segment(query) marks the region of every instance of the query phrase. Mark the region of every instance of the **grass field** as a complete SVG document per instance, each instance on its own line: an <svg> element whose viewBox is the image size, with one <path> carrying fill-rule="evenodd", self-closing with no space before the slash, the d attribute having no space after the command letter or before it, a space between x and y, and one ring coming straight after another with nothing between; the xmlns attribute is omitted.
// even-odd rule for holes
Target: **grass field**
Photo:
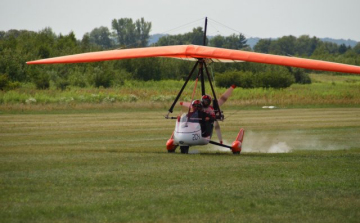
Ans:
<svg viewBox="0 0 360 223"><path fill-rule="evenodd" d="M221 125L224 137L229 144L235 139L240 127L245 127L244 152L239 156L212 146L190 148L191 155L167 154L165 144L174 127L174 122L163 119L167 109L146 110L124 109L111 109L103 111L74 111L27 114L0 114L0 222L229 222L359 222L360 216L360 108L330 108L255 110L243 110L232 105L226 111L226 120Z"/></svg>

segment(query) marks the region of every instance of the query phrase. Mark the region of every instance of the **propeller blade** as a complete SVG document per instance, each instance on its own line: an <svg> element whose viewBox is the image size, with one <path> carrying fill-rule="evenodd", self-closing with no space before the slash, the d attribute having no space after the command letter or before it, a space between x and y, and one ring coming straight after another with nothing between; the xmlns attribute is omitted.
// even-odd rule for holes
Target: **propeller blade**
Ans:
<svg viewBox="0 0 360 223"><path fill-rule="evenodd" d="M221 131L220 126L218 122L219 121L215 121L215 127L216 133L218 137L220 144L222 144L223 143Z"/></svg>
<svg viewBox="0 0 360 223"><path fill-rule="evenodd" d="M237 86L233 85L228 89L227 89L223 95L221 95L220 99L218 101L219 106L223 105L231 95L233 91L236 87Z"/></svg>
<svg viewBox="0 0 360 223"><path fill-rule="evenodd" d="M180 105L186 107L186 108L190 108L191 104L190 102L180 102Z"/></svg>

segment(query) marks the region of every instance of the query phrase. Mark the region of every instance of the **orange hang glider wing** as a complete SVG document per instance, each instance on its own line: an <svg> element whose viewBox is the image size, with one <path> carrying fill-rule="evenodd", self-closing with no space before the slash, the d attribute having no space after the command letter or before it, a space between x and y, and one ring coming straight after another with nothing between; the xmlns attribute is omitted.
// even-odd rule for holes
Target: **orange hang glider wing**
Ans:
<svg viewBox="0 0 360 223"><path fill-rule="evenodd" d="M68 63L76 63L93 62L110 60L131 59L135 58L158 57L166 57L182 59L208 59L217 62L238 62L242 61L296 67L308 69L348 73L360 74L360 67L358 66L315 60L293 57L282 56L244 51L227 49L212 47L192 45L178 45L176 46L165 46L116 50L104 51L79 54L52 58L27 62L27 64L45 64Z"/></svg>

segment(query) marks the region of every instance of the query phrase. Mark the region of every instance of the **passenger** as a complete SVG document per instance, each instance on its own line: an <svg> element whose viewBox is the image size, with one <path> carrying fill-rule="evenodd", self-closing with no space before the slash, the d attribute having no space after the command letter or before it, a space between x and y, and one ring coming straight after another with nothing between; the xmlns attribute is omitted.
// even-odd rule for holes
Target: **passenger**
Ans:
<svg viewBox="0 0 360 223"><path fill-rule="evenodd" d="M188 116L190 122L195 122L199 123L201 127L202 137L205 137L213 135L212 134L213 124L214 118L204 111L203 108L202 104L200 100L194 100L192 103L192 105Z"/></svg>
<svg viewBox="0 0 360 223"><path fill-rule="evenodd" d="M203 107L202 108L202 104L200 100L194 100L192 103L192 107L193 111L201 111Z"/></svg>
<svg viewBox="0 0 360 223"><path fill-rule="evenodd" d="M194 100L191 105L190 111L188 115L190 123L191 122L199 122L201 116L202 110L202 105L200 100Z"/></svg>

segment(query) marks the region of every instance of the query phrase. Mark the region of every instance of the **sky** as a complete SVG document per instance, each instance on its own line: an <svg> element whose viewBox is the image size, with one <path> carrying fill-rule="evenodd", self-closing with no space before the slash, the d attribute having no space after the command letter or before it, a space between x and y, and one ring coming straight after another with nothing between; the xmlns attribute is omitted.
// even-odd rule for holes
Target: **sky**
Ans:
<svg viewBox="0 0 360 223"><path fill-rule="evenodd" d="M101 26L108 27L111 31L111 23L112 19L131 18L135 21L143 17L147 21L152 23L151 34L176 34L189 32L194 28L199 26L204 27L204 18L208 16L208 35L221 35L225 36L235 33L242 33L247 37L274 38L289 35L297 36L304 35L315 36L319 38L351 39L360 42L360 0L237 0L176 0L48 0L0 0L0 30L5 31L12 29L22 29L38 31L50 26L56 34L67 34L73 31L78 39L82 38L85 33Z"/></svg>

